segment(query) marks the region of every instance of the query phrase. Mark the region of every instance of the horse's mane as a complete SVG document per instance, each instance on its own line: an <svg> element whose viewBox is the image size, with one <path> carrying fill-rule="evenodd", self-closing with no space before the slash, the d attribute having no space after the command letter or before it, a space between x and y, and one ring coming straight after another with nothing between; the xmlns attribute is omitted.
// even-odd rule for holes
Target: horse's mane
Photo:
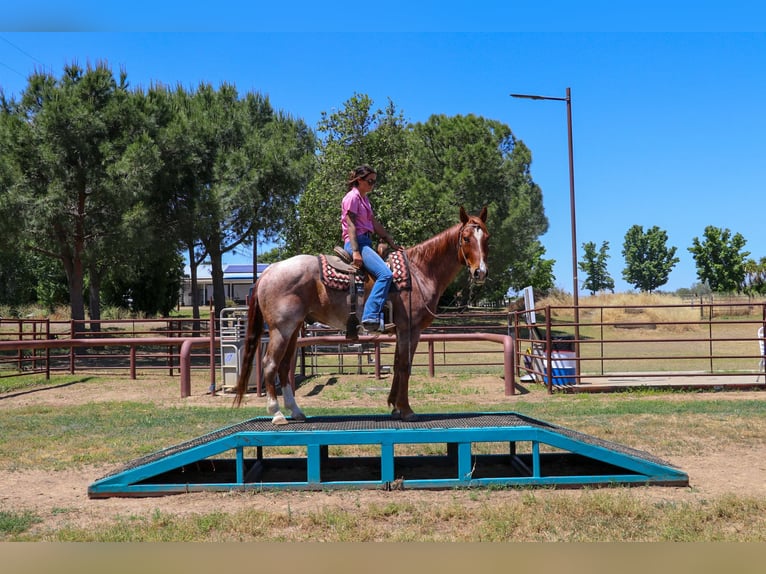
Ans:
<svg viewBox="0 0 766 574"><path fill-rule="evenodd" d="M407 250L407 254L412 264L420 266L427 266L428 262L432 262L437 256L442 254L446 247L453 247L457 250L457 240L456 236L463 224L459 223L414 246Z"/></svg>

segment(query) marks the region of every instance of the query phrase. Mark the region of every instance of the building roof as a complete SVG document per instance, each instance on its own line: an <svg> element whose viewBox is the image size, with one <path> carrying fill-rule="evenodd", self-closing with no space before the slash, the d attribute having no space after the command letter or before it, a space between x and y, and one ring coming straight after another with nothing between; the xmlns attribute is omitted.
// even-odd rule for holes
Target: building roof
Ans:
<svg viewBox="0 0 766 574"><path fill-rule="evenodd" d="M253 268L252 264L230 264L224 268L224 275L247 275L252 276ZM262 263L257 263L257 272L259 276L268 266L268 264Z"/></svg>
<svg viewBox="0 0 766 574"><path fill-rule="evenodd" d="M252 279L252 264L230 264L224 266L223 270L224 274L224 279ZM211 267L208 263L197 266L197 277L198 281L210 280L212 278ZM257 270L259 276L268 266L268 264L262 263L257 263ZM188 278L191 274L190 266L186 265L184 269L184 275Z"/></svg>

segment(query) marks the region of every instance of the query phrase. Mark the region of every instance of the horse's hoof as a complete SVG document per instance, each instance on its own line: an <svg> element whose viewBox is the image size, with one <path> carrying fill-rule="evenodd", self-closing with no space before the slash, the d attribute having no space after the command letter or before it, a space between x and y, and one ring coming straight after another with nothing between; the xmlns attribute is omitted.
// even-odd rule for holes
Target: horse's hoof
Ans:
<svg viewBox="0 0 766 574"><path fill-rule="evenodd" d="M400 411L397 409L393 409L391 413L392 419L397 420L401 420L401 411Z"/></svg>
<svg viewBox="0 0 766 574"><path fill-rule="evenodd" d="M413 412L411 412L405 415L403 413L401 416L401 420L405 422L414 422L418 420L418 415Z"/></svg>
<svg viewBox="0 0 766 574"><path fill-rule="evenodd" d="M277 425L287 425L288 421L281 412L279 412L273 417L272 422L272 424Z"/></svg>
<svg viewBox="0 0 766 574"><path fill-rule="evenodd" d="M293 412L291 416L294 421L301 422L305 422L307 418L305 414L304 413L299 411L298 413Z"/></svg>

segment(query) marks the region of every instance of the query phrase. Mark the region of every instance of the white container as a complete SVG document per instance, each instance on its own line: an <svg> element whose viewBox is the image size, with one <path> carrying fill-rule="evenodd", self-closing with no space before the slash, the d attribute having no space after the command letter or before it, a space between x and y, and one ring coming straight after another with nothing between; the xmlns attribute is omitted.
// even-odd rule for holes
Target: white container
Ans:
<svg viewBox="0 0 766 574"><path fill-rule="evenodd" d="M551 368L552 382L553 386L563 386L576 384L576 366L575 353L568 351L555 351L551 353L552 364ZM543 376L543 382L548 383L547 370L547 360L543 358L542 362L545 368Z"/></svg>

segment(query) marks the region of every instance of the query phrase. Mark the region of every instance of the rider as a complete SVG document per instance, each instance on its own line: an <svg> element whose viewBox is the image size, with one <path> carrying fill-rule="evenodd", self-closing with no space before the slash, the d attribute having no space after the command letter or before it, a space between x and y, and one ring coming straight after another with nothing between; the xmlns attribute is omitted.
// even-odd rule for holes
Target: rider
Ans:
<svg viewBox="0 0 766 574"><path fill-rule="evenodd" d="M371 234L375 232L395 250L403 250L376 219L367 195L376 184L377 174L369 165L361 165L352 171L347 182L347 192L341 203L341 219L342 235L345 250L352 255L353 265L358 269L363 267L375 278L375 282L365 304L362 319L362 327L369 332L383 332L385 328L382 312L392 280L392 273L373 247Z"/></svg>

